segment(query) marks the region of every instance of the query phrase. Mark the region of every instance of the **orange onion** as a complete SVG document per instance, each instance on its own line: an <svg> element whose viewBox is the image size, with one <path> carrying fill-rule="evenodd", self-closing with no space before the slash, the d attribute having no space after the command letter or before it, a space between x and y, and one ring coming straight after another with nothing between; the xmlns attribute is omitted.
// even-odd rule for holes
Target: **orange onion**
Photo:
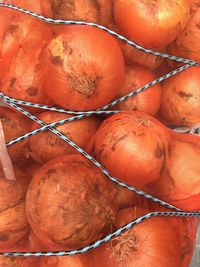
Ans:
<svg viewBox="0 0 200 267"><path fill-rule="evenodd" d="M163 267L169 266L174 267L180 266L180 246L175 231L165 218L153 218L142 222L120 236L115 238L107 244L100 247L90 252L90 255L87 256L88 260L88 264L87 267L98 267L105 266L120 267L124 266L129 267L150 266ZM120 211L116 219L116 226L121 227L127 223L147 212L142 209L137 208L135 209L127 209Z"/></svg>
<svg viewBox="0 0 200 267"><path fill-rule="evenodd" d="M128 44L127 43L116 38L120 46L125 59L126 64L128 65L133 64L137 64L146 67L151 70L153 70L159 67L162 62L163 62L164 58L159 56L154 55L149 53L146 53ZM108 28L120 34L121 34L114 23L110 23L112 24L109 24ZM166 52L166 48L162 47L164 48L154 48L153 50L162 52Z"/></svg>
<svg viewBox="0 0 200 267"><path fill-rule="evenodd" d="M27 120L24 116L9 109L4 107L0 107L0 119L2 123L6 143L15 139L29 132L29 120ZM21 141L8 147L8 152L13 162L16 162L25 158L28 150L28 139L25 139Z"/></svg>
<svg viewBox="0 0 200 267"><path fill-rule="evenodd" d="M76 110L87 110L99 108L104 105L110 102L117 94L124 81L124 60L119 46L113 37L101 30L87 26L67 26L62 28L57 36L52 39L46 50L46 63L48 67L47 75L44 87L45 91L53 101L64 108Z"/></svg>
<svg viewBox="0 0 200 267"><path fill-rule="evenodd" d="M42 11L45 16L54 18L55 19L79 20L98 23L100 24L107 25L110 23L112 16L112 1L104 0L64 0L41 0L41 5Z"/></svg>
<svg viewBox="0 0 200 267"><path fill-rule="evenodd" d="M162 86L161 114L163 118L167 123L176 125L185 126L189 126L200 123L200 92L199 88L200 84L200 67L196 66L197 67L192 67L177 75L165 81Z"/></svg>
<svg viewBox="0 0 200 267"><path fill-rule="evenodd" d="M171 157L169 161L165 172L162 177L157 180L153 182L149 185L149 192L154 195L175 206L184 210L192 211L200 209L200 169L199 163L200 159L200 137L194 135L174 134L175 140L174 146Z"/></svg>
<svg viewBox="0 0 200 267"><path fill-rule="evenodd" d="M72 154L76 153L77 151L58 136L53 133L49 131L46 131L31 137L29 142L30 152L31 157L40 163L44 163L50 160L58 157L63 155ZM100 120L95 117L89 117L71 122L66 123L55 128L59 131L82 148L84 149L87 145L92 136L94 135L98 128L100 124ZM50 123L65 119L70 117L70 116L62 113L54 112L47 111L40 114L38 116L41 120L47 123ZM32 130L40 127L37 123L33 123Z"/></svg>
<svg viewBox="0 0 200 267"><path fill-rule="evenodd" d="M184 30L180 35L169 47L169 53L177 56L186 58L198 61L200 61L200 10L197 11L197 12L193 14L189 22ZM174 65L174 61L170 61L171 65ZM176 64L177 66L177 61Z"/></svg>
<svg viewBox="0 0 200 267"><path fill-rule="evenodd" d="M179 240L179 241L181 248L181 267L186 267L190 266L190 264L195 248L196 239L198 224L199 226L199 218L190 218L170 217L166 217L166 220L171 224L175 231ZM147 201L148 207L148 209L154 212L159 212L157 211L166 212L171 212L171 210L156 203L150 200Z"/></svg>
<svg viewBox="0 0 200 267"><path fill-rule="evenodd" d="M140 93L137 95L127 99L127 100L122 102L116 106L116 109L125 110L137 110L143 112L144 112L153 116L157 113L160 107L161 99L161 89L160 84L157 84L145 91ZM156 77L153 72L145 68L137 66L127 66L125 72L125 82L118 95L118 99L119 98L132 92L143 86L156 79Z"/></svg>
<svg viewBox="0 0 200 267"><path fill-rule="evenodd" d="M27 181L25 175L20 171L16 168L14 168L15 171L16 181L12 181L5 178L5 174L0 166L0 188L1 192L0 199L0 244L1 250L9 250L18 241L25 236L28 230L28 223L26 218L25 209L25 199L27 187Z"/></svg>
<svg viewBox="0 0 200 267"><path fill-rule="evenodd" d="M190 17L190 0L160 0L162 1L154 0L151 1L147 0L114 0L114 16L116 24L122 34L138 43L138 44L151 48L166 46L167 45L176 39L185 27Z"/></svg>
<svg viewBox="0 0 200 267"><path fill-rule="evenodd" d="M94 139L91 151L91 154L114 176L122 181L134 186L141 187L153 180L158 179L163 173L170 154L170 152L173 146L173 141L171 137L171 131L154 118L144 113L138 112L128 111L113 116L105 120L96 133Z"/></svg>
<svg viewBox="0 0 200 267"><path fill-rule="evenodd" d="M158 56L148 53L146 53L134 47L127 44L128 43L121 42L120 44L122 51L127 63L130 64L138 64L148 68L151 70L154 70L159 67L164 60L164 58L160 56ZM166 48L153 48L154 51L166 52Z"/></svg>
<svg viewBox="0 0 200 267"><path fill-rule="evenodd" d="M46 95L43 91L43 81L45 73L42 64L42 52L44 48L50 40L52 36L52 33L48 26L45 23L23 14L17 13L18 14L13 13L11 22L8 29L4 34L3 45L7 50L7 46L12 48L12 46L14 43L15 51L7 67L6 67L4 75L1 76L1 91L5 94L9 96L14 98L37 103L42 103L46 104L50 103ZM6 54L3 60L7 60Z"/></svg>
<svg viewBox="0 0 200 267"><path fill-rule="evenodd" d="M26 201L26 211L28 220L34 233L41 242L50 249L56 250L59 249L75 249L89 244L100 238L110 231L115 218L115 209L111 203L109 182L99 169L92 163L80 155L69 155L64 157L60 157L47 163L36 173L29 186Z"/></svg>

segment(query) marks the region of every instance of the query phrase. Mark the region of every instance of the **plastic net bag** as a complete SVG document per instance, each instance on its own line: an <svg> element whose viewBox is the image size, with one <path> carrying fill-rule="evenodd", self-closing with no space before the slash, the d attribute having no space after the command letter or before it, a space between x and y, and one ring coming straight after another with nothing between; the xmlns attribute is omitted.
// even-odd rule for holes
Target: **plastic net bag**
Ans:
<svg viewBox="0 0 200 267"><path fill-rule="evenodd" d="M117 266L156 266L185 267L189 266L194 252L200 213L200 169L199 165L200 153L200 142L198 120L190 126L191 113L183 122L182 127L175 121L163 117L159 110L161 99L161 92L167 85L163 82L174 78L177 87L182 79L182 74L199 67L199 62L167 54L165 48L159 48L160 52L144 48L121 35L112 23L111 1L100 1L98 9L91 4L76 12L64 3L61 9L55 4L53 9L49 1L15 1L10 4L0 4L1 42L1 53L0 68L1 88L0 97L5 106L0 107L0 154L1 158L0 179L0 249L1 253L0 266L76 266L80 267ZM191 97L182 92L180 97L186 99ZM126 73L124 66L124 56L126 60ZM171 65L167 61L179 63ZM161 89L160 82L165 85Z"/></svg>

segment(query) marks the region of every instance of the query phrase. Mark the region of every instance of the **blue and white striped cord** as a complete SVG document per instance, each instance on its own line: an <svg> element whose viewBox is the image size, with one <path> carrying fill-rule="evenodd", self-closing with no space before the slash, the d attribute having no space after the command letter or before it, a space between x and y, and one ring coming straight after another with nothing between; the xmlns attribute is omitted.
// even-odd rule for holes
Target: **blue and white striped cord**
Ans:
<svg viewBox="0 0 200 267"><path fill-rule="evenodd" d="M64 123L90 116L94 114L100 115L101 114L115 114L121 111L104 111L107 109L139 93L164 80L192 66L199 65L198 62L150 50L151 49L146 49L140 46L120 35L100 25L93 23L78 21L55 20L50 18L46 18L40 15L9 4L0 3L0 7L6 7L17 10L32 16L49 23L70 25L71 24L92 26L106 31L110 34L142 51L180 62L187 63L187 64L161 77L129 94L95 111L81 112L83 111L70 111L55 108L14 99L4 95L3 93L0 93L0 97L4 102L13 107L25 115L43 126L43 127L9 142L7 146L11 145L24 139L47 129L51 131L74 148L91 161L112 181L116 183L120 186L124 187L144 197L171 209L176 210L176 212L158 212L150 213L131 222L123 227L108 235L104 238L95 242L92 244L77 250L58 252L2 252L0 255L9 256L57 256L72 255L84 253L99 246L104 243L106 243L115 237L130 229L135 225L140 223L144 220L154 217L170 216L179 217L193 217L200 218L200 212L184 212L177 208L144 192L119 181L108 173L109 172L98 162L68 138L54 128L55 127ZM78 115L70 118L49 124L47 124L17 105L21 105L38 108L51 110L71 114Z"/></svg>
<svg viewBox="0 0 200 267"><path fill-rule="evenodd" d="M154 217L185 217L189 218L191 217L200 218L200 213L198 212L194 213L186 212L152 212L134 220L131 222L118 229L112 233L101 239L96 241L93 243L89 245L82 248L69 251L46 252L8 252L0 253L0 255L7 256L17 256L15 257L21 256L25 257L36 256L36 257L41 256L71 256L85 253L100 246L100 245L108 243L109 241L127 231L131 229L131 228L144 221L150 219Z"/></svg>

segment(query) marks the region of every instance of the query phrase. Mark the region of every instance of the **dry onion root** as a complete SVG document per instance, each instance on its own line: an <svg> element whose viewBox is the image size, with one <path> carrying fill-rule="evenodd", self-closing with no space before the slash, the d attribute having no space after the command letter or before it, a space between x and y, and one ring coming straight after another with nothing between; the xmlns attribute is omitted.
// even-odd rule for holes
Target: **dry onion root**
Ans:
<svg viewBox="0 0 200 267"><path fill-rule="evenodd" d="M104 266L120 267L124 266L129 267L136 267L147 266L164 267L168 266L173 267L181 266L180 255L180 246L175 231L165 218L153 218L137 225L129 231L114 239L107 244L100 247L92 251L86 256L87 262L87 267L100 267ZM120 211L116 219L116 227L118 228L135 219L149 212L143 209L135 208L137 209L127 209Z"/></svg>

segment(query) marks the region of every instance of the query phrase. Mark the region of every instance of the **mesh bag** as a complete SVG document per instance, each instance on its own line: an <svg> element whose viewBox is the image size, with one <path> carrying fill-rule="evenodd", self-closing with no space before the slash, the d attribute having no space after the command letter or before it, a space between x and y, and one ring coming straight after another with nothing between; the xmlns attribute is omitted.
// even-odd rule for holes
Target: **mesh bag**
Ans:
<svg viewBox="0 0 200 267"><path fill-rule="evenodd" d="M151 238L157 240L157 246L151 248L150 253L155 253L160 245L160 256L162 260L158 267L189 266L194 252L200 214L199 210L200 188L200 172L198 164L200 157L199 127L180 127L176 125L165 127L155 118L136 111L130 114L117 109L120 105L133 97L186 70L199 65L196 61L167 54L163 51L157 52L140 46L114 31L99 24L108 24L109 18L100 17L97 21L99 23L48 18L37 14L41 12L39 1L25 3L24 9L13 5L9 3L0 3L0 21L3 33L0 37L2 45L0 66L1 84L0 98L1 102L0 113L0 228L0 266L88 266L95 267L102 266L102 258L108 258L108 263L117 266L139 248L137 233L145 233L142 253L144 255L151 245ZM86 92L83 85L87 84L92 90L103 78L98 76L95 80L82 79L75 74L81 68L81 54L76 67L67 59L74 76L67 79L70 84L86 97L87 101L79 102L80 110L69 110L58 106L43 92L43 83L51 85L53 76L46 77L44 66L48 63L43 51L54 36L55 42L49 48L53 54L50 59L54 68L52 73L59 76L63 73L59 69L63 62L60 53L71 55L73 51L66 41L60 42L58 33L63 29L67 29L73 25L81 25L88 34L94 29L112 38L113 45L111 50L115 53L116 64L121 60L117 56L118 43L127 51L126 46L134 48L134 55L141 55L141 61L146 52L145 62L153 61L155 66L163 59L178 63L177 68L166 73L159 69L160 78L156 78L113 101L113 95L107 95L112 99L103 104L98 97L91 103L95 108L88 109L87 102L91 94ZM106 144L97 146L97 132L109 130L118 127L117 120L125 124L129 116L134 117L130 122L153 127L166 137L168 149L165 156L164 171L168 156L173 155L176 166L169 164L164 176L155 181L150 180L158 172L163 173L163 163L158 166L153 173L143 174L149 178L149 184L132 184L119 178L120 168L116 162L115 171L110 171L111 156L104 165L103 154ZM183 175L189 182L195 175L195 189L190 193L190 187L176 198L172 198L168 192L173 186L176 195L176 187L181 187L182 183L177 178L176 185L172 176L165 174L178 168L184 163L185 169L179 172L180 180ZM108 134L111 150L115 154L118 140L114 133ZM55 97L60 86L52 83L51 97ZM133 266L152 266L147 260L141 264L140 257ZM162 150L157 147L156 154L157 160L163 157ZM76 102L72 95L68 96L69 105ZM175 139L176 147L169 147L171 139ZM120 74L113 78L120 84ZM67 99L59 98L60 106ZM191 156L194 160L193 164L188 163ZM123 135L118 139L123 140L127 135ZM150 231L157 229L157 235ZM115 259L110 261L108 255ZM84 41L79 40L84 47ZM89 16L88 21L94 19ZM152 138L159 138L154 134ZM122 166L122 173L126 173ZM167 262L164 257L169 257Z"/></svg>

